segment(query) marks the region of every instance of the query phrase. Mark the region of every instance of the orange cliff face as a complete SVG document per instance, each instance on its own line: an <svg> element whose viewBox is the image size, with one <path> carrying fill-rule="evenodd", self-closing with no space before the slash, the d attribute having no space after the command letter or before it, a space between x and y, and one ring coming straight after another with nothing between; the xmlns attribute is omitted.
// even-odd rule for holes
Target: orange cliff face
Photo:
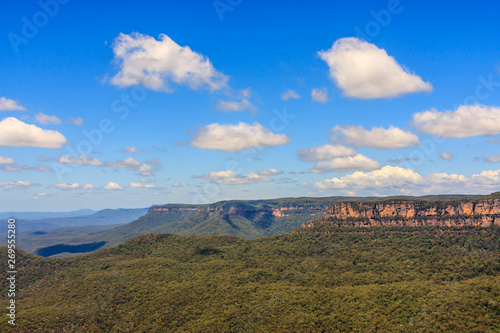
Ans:
<svg viewBox="0 0 500 333"><path fill-rule="evenodd" d="M488 199L465 200L448 202L440 201L394 200L374 203L360 202L346 202L338 203L328 208L326 214L318 220L306 223L303 227L309 227L319 223L327 222L338 225L361 226L394 225L410 225L414 226L423 225L470 226L487 226L493 223L500 223L500 198Z"/></svg>

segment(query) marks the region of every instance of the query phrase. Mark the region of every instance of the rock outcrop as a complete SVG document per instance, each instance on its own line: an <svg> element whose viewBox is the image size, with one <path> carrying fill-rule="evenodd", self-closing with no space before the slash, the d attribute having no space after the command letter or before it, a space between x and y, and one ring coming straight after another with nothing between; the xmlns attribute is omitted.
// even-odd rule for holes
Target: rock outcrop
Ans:
<svg viewBox="0 0 500 333"><path fill-rule="evenodd" d="M323 223L340 226L357 226L362 227L392 225L409 226L424 226L428 225L449 226L489 226L495 223L500 225L500 197L491 199L485 199L450 201L391 200L373 203L361 202L346 202L338 203L328 208L326 214L319 219L310 221L304 224L301 228L310 228Z"/></svg>

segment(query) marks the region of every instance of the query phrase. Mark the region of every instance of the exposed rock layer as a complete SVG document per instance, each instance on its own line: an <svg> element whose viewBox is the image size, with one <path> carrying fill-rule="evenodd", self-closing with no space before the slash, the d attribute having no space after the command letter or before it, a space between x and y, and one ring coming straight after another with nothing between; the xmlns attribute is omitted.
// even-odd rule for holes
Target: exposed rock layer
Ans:
<svg viewBox="0 0 500 333"><path fill-rule="evenodd" d="M326 214L318 220L308 221L301 228L308 228L323 223L342 226L362 226L360 227L391 225L414 226L436 225L447 226L488 226L494 223L500 223L500 198L490 199L466 200L448 202L444 201L437 201L433 202L427 201L401 200L393 200L374 203L358 202L342 202L329 207Z"/></svg>

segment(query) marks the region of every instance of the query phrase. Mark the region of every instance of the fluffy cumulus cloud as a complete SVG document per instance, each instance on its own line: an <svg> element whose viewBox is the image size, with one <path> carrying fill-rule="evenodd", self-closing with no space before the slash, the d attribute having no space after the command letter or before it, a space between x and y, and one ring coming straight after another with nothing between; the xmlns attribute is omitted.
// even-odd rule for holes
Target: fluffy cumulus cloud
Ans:
<svg viewBox="0 0 500 333"><path fill-rule="evenodd" d="M406 169L395 166L386 166L380 169L368 172L360 172L360 171L338 178L327 179L323 181L315 183L314 187L318 189L366 189L375 188L379 189L397 187L403 187L409 184L420 184L422 181L422 177L418 174L409 169Z"/></svg>
<svg viewBox="0 0 500 333"><path fill-rule="evenodd" d="M258 175L267 176L283 174L283 171L279 171L276 169L272 168L270 169L266 169L258 170L257 173Z"/></svg>
<svg viewBox="0 0 500 333"><path fill-rule="evenodd" d="M13 164L16 162L11 158L9 157L5 157L0 155L0 165Z"/></svg>
<svg viewBox="0 0 500 333"><path fill-rule="evenodd" d="M484 158L484 161L489 163L493 163L500 162L500 154L496 154L498 155L491 155L487 157Z"/></svg>
<svg viewBox="0 0 500 333"><path fill-rule="evenodd" d="M56 116L52 116L44 114L40 112L36 115L35 116L36 121L41 124L43 125L52 124L60 124L61 122L61 120Z"/></svg>
<svg viewBox="0 0 500 333"><path fill-rule="evenodd" d="M206 149L212 149L233 152L237 152L251 148L260 148L288 144L289 138L284 134L276 134L258 123L252 125L241 122L235 125L227 125L215 123L208 125L195 134L194 139L189 143L197 148Z"/></svg>
<svg viewBox="0 0 500 333"><path fill-rule="evenodd" d="M114 182L109 182L104 188L106 190L122 190L125 189L116 183Z"/></svg>
<svg viewBox="0 0 500 333"><path fill-rule="evenodd" d="M5 188L22 189L26 189L32 186L36 186L35 185L28 181L16 181L12 182L0 182L0 188Z"/></svg>
<svg viewBox="0 0 500 333"><path fill-rule="evenodd" d="M288 90L282 93L280 97L282 98L280 99L287 101L290 99L299 99L301 98L299 94L294 90L290 89L288 89Z"/></svg>
<svg viewBox="0 0 500 333"><path fill-rule="evenodd" d="M252 184L264 182L270 182L275 181L267 176L276 175L282 173L274 169L266 169L264 170L259 170L257 173L253 172L246 174L238 174L231 170L219 171L213 171L207 174L199 175L194 175L193 178L209 179L215 183L227 185L233 185Z"/></svg>
<svg viewBox="0 0 500 333"><path fill-rule="evenodd" d="M51 168L46 167L42 165L38 165L37 167L34 167L26 165L19 165L16 163L3 164L3 166L0 162L0 169L4 171L14 172L21 171L35 170L37 171L44 172L53 171L53 169Z"/></svg>
<svg viewBox="0 0 500 333"><path fill-rule="evenodd" d="M385 50L363 40L358 38L351 37L338 39L329 50L317 52L320 58L328 64L330 72L330 77L334 80L345 96L357 98L382 98L395 97L403 94L420 92L425 91L432 91L433 87L429 82L424 82L421 77L410 72L399 64L392 56L389 56Z"/></svg>
<svg viewBox="0 0 500 333"><path fill-rule="evenodd" d="M80 155L79 157L74 157L67 155L63 155L59 158L58 162L62 164L70 164L87 165L100 166L104 166L104 163L96 158L92 157L88 157L84 155Z"/></svg>
<svg viewBox="0 0 500 333"><path fill-rule="evenodd" d="M10 111L21 110L25 110L25 108L16 101L4 97L0 97L0 111Z"/></svg>
<svg viewBox="0 0 500 333"><path fill-rule="evenodd" d="M66 142L66 138L60 133L56 131L42 129L34 125L27 124L13 117L9 117L0 121L0 146L21 147L25 146L34 147L58 149L62 147Z"/></svg>
<svg viewBox="0 0 500 333"><path fill-rule="evenodd" d="M162 164L156 160L152 160L147 163L138 161L130 157L123 160L111 161L103 162L98 159L93 157L89 157L82 155L78 157L74 157L67 155L63 155L59 158L58 162L62 164L76 164L86 166L90 165L114 168L124 168L129 170L136 171L143 176L149 176L154 172L153 168L149 164L153 165L157 167L161 166Z"/></svg>
<svg viewBox="0 0 500 333"><path fill-rule="evenodd" d="M131 182L133 183L129 183L129 187L132 188L141 188L152 189L156 187L152 184L135 183Z"/></svg>
<svg viewBox="0 0 500 333"><path fill-rule="evenodd" d="M146 149L139 149L133 146L128 145L121 151L124 153L148 153L150 152Z"/></svg>
<svg viewBox="0 0 500 333"><path fill-rule="evenodd" d="M249 111L253 112L257 110L257 108L251 103L249 99L244 98L238 101L230 101L218 100L217 104L216 105L217 109L227 112Z"/></svg>
<svg viewBox="0 0 500 333"><path fill-rule="evenodd" d="M435 109L432 109L414 114L413 117L413 124L419 131L439 137L444 138L462 138L478 136L491 136L500 134L500 107L491 107L483 105L461 105L454 111L441 112Z"/></svg>
<svg viewBox="0 0 500 333"><path fill-rule="evenodd" d="M341 145L336 145L327 144L317 147L313 147L306 149L298 149L297 153L300 160L308 162L316 162L321 161L328 160L341 157L354 156L357 154L355 150L349 147Z"/></svg>
<svg viewBox="0 0 500 333"><path fill-rule="evenodd" d="M312 186L321 192L328 191L338 191L352 195L391 195L395 194L416 195L443 193L489 193L496 190L500 184L500 170L489 170L473 175L469 178L463 175L442 173L436 173L422 176L410 169L393 166L386 166L378 170L367 172L357 172L338 178L326 179L316 183Z"/></svg>
<svg viewBox="0 0 500 333"><path fill-rule="evenodd" d="M161 34L159 40L147 35L137 33L127 34L121 33L115 40L113 45L114 59L121 69L111 80L113 84L123 87L142 85L153 90L171 91L171 82L180 85L185 85L192 89L206 88L212 91L227 87L228 77L216 70L209 59L205 56L192 50L189 46L180 46L166 35Z"/></svg>
<svg viewBox="0 0 500 333"><path fill-rule="evenodd" d="M63 183L59 184L55 184L50 187L60 189L66 190L70 190L77 189L80 187L78 183Z"/></svg>
<svg viewBox="0 0 500 333"><path fill-rule="evenodd" d="M95 187L91 184L88 184L80 185L77 183L62 183L58 184L54 184L49 187L63 190L67 190L86 189L92 189Z"/></svg>
<svg viewBox="0 0 500 333"><path fill-rule="evenodd" d="M337 172L356 171L362 171L379 169L381 167L380 163L360 154L353 156L348 156L335 158L330 160L320 161L317 162L314 167L310 169L310 172L315 173Z"/></svg>
<svg viewBox="0 0 500 333"><path fill-rule="evenodd" d="M237 100L227 100L229 101L222 100L218 100L216 107L218 109L227 112L232 112L249 111L250 113L254 113L258 110L256 106L250 101L251 93L250 89L244 89L240 91L236 94Z"/></svg>
<svg viewBox="0 0 500 333"><path fill-rule="evenodd" d="M449 152L441 152L439 156L440 156L441 159L450 160L454 158L454 154Z"/></svg>
<svg viewBox="0 0 500 333"><path fill-rule="evenodd" d="M227 171L213 171L207 174L199 175L194 175L193 178L210 179L216 179L229 178L233 178L237 176L237 175L234 171L230 170L225 170Z"/></svg>
<svg viewBox="0 0 500 333"><path fill-rule="evenodd" d="M404 148L421 144L418 137L414 134L403 130L399 128L391 126L387 129L380 127L375 127L370 130L366 130L361 126L342 126L338 125L331 129L335 134L331 138L334 142L339 140L351 145L358 147L368 147L378 149L393 149Z"/></svg>
<svg viewBox="0 0 500 333"><path fill-rule="evenodd" d="M68 121L71 123L77 126L81 126L83 123L83 119L80 117L75 118L71 117L70 118L69 116Z"/></svg>
<svg viewBox="0 0 500 333"><path fill-rule="evenodd" d="M476 174L472 176L472 180L474 183L483 185L491 187L493 189L498 190L498 186L500 186L500 170L486 170L478 174Z"/></svg>
<svg viewBox="0 0 500 333"><path fill-rule="evenodd" d="M356 171L364 171L378 169L381 167L380 163L358 153L352 148L341 145L336 145L327 144L317 147L312 147L308 149L299 149L297 152L299 159L303 161L315 163L315 166L308 171L315 173L337 172Z"/></svg>
<svg viewBox="0 0 500 333"><path fill-rule="evenodd" d="M313 88L311 92L311 99L316 102L324 103L328 102L328 91L326 87L321 87L323 88Z"/></svg>

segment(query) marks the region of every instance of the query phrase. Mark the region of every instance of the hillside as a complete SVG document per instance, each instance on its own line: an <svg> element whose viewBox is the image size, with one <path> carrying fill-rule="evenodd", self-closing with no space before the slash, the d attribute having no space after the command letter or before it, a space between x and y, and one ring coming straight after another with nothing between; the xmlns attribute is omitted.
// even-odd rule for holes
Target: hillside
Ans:
<svg viewBox="0 0 500 333"><path fill-rule="evenodd" d="M263 332L376 331L409 332L496 332L500 326L500 228L493 225L485 228L469 227L413 227L395 226L364 228L331 227L329 234L288 234L250 240L229 236L190 237L175 235L149 234L132 239L121 245L82 256L59 259L37 257L18 250L18 283L16 332L229 332L240 331ZM6 271L6 249L1 248L1 270ZM7 281L1 278L0 287L6 291ZM6 306L6 293L2 293L2 308ZM2 331L7 331L6 320L0 324Z"/></svg>
<svg viewBox="0 0 500 333"><path fill-rule="evenodd" d="M70 253L54 252L54 245L58 249L70 249L75 246L81 249L89 249L96 250L94 244L98 243L103 247L108 247L120 244L131 238L144 234L157 232L190 236L231 235L249 239L275 235L288 232L299 227L310 220L317 219L324 215L328 207L340 202L350 201L363 202L378 202L384 200L412 200L412 197L329 197L311 198L304 197L300 198L285 198L247 201L241 200L223 201L212 204L200 205L172 204L151 207L147 214L130 223L97 233L84 232L74 237L67 237L65 232L59 240L52 232L50 239L41 235L30 235L31 243L40 245L36 248L29 246L30 252L37 254L49 253L59 256L71 255ZM447 195L445 196L433 196L419 197L418 200L453 200L475 198L479 196ZM47 253L45 247L51 247Z"/></svg>

